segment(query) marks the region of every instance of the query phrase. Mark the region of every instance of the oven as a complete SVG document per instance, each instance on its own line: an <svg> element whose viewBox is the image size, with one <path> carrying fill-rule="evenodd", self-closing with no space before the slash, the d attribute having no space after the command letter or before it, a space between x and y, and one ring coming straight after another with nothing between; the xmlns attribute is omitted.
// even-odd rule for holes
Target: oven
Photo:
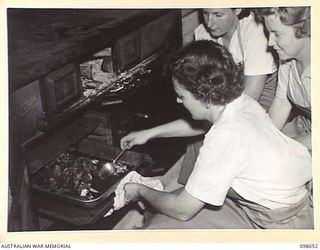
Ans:
<svg viewBox="0 0 320 250"><path fill-rule="evenodd" d="M110 229L123 216L124 210L120 211L106 220L103 216L113 205L114 191L121 179L130 171L135 171L145 176L154 176L164 174L184 152L186 144L185 140L160 139L126 151L120 159L121 169L114 175L102 181L97 174L104 163L112 161L120 151L119 144L121 137L133 130L145 129L186 115L182 107L176 104L175 95L172 89L170 79L163 74L163 63L168 53L181 45L181 33L180 12L176 10L161 10L150 13L146 10L128 10L123 14L128 16L128 22L136 24L119 29L114 25L117 11L106 11L84 12L82 17L94 17L92 37L84 39L85 48L82 53L65 61L66 56L70 51L61 53L60 66L55 65L58 59L46 58L46 70L37 77L25 76L26 85L14 73L18 71L14 65L16 58L21 58L18 50L9 57L9 73L11 86L9 119L10 123L10 151L9 182L14 195L14 211L9 218L9 224L14 223L21 211L27 211L38 220L33 230L47 230L53 224L66 226L62 229L78 228L97 229L99 221L104 221L103 229ZM9 26L23 19L23 11L19 9L19 16L12 10ZM82 32L81 28L66 24L66 30L61 26L57 33L66 32ZM9 48L27 41L22 39L18 40L14 34L9 34ZM106 18L113 21L96 29L97 15ZM78 15L73 11L63 10L60 16ZM9 231L29 230L29 226L16 227L11 230L8 224ZM33 33L36 40L41 38L40 29ZM43 64L39 66L34 61L34 68L39 67L39 73L43 68ZM106 42L96 42L98 38L104 38ZM123 24L123 19L119 18L119 27ZM89 25L85 24L85 28L87 32ZM97 43L99 47L92 46Z"/></svg>
<svg viewBox="0 0 320 250"><path fill-rule="evenodd" d="M113 174L105 179L101 179L98 174L104 164L113 160L120 151L118 147L111 146L102 140L98 140L90 138L90 134L99 126L100 120L89 114L75 118L60 129L52 131L50 134L41 134L29 140L23 144L26 159L29 170L30 183L33 191L33 201L37 211L38 215L43 222L46 219L52 222L62 222L78 226L92 224L102 217L106 212L112 208L115 188L121 179L130 171L136 171L143 175L148 175L152 166L152 160L149 155L128 150L122 156L117 165L117 171Z"/></svg>

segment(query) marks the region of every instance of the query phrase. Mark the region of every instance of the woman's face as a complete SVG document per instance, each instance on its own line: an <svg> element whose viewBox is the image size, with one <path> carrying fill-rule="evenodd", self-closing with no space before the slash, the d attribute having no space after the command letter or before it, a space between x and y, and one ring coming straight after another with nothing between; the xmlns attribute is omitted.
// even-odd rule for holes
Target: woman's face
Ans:
<svg viewBox="0 0 320 250"><path fill-rule="evenodd" d="M177 103L179 103L183 105L190 113L191 114L193 119L198 120L203 120L207 119L206 115L207 111L207 109L203 103L196 99L192 93L184 88L184 86L180 84L174 78L173 83L175 93L176 91L177 99Z"/></svg>
<svg viewBox="0 0 320 250"><path fill-rule="evenodd" d="M306 38L297 38L295 35L295 31L293 27L285 25L281 22L279 15L269 15L264 17L266 27L269 32L269 38L268 45L273 47L277 52L281 60L285 60L293 58L299 58L300 54L303 50L302 49L306 42Z"/></svg>
<svg viewBox="0 0 320 250"><path fill-rule="evenodd" d="M229 33L229 32L233 33L236 27L238 20L238 16L237 16L241 10L241 9L232 10L231 8L211 8L209 9L202 9L203 17L204 17L205 25L209 33L215 38L223 36Z"/></svg>

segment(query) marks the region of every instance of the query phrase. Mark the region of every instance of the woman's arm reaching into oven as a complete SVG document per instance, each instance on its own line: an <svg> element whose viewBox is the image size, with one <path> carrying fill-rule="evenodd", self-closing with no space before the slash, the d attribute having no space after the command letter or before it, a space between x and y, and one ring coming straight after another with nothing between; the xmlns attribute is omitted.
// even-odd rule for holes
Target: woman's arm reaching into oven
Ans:
<svg viewBox="0 0 320 250"><path fill-rule="evenodd" d="M130 133L122 138L120 144L122 148L126 147L130 148L136 145L140 145L144 144L148 141L155 138L176 137L183 137L194 136L202 134L206 132L206 130L202 123L198 121L191 121L183 119L179 119L174 121L158 126L148 129L139 131L135 131Z"/></svg>

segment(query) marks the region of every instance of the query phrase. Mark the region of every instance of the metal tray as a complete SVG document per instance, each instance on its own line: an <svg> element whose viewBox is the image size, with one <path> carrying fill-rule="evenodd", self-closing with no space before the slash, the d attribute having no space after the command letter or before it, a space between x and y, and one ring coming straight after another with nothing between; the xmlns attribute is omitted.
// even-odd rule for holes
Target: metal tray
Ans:
<svg viewBox="0 0 320 250"><path fill-rule="evenodd" d="M63 202L67 202L76 206L87 208L93 208L97 207L100 203L112 195L121 179L129 172L135 170L143 164L133 165L126 161L125 153L123 156L124 160L119 162L127 166L127 171L107 178L102 180L98 177L97 173L101 167L105 162L112 161L112 157L104 157L100 155L95 155L91 153L85 154L87 153L81 152L81 147L80 150L75 151L75 149L69 149L63 153L73 154L72 158L73 157L86 157L86 158L94 161L98 161L96 172L91 172L92 179L91 183L91 187L99 193L91 192L92 197L82 197L78 194L74 193L69 189L63 188L55 188L49 187L46 183L45 179L50 177L46 176L51 173L53 168L57 165L57 158L46 166L45 166L32 175L32 186L34 190L42 195L44 194L49 197L53 199L57 199ZM134 155L139 153L131 152L126 152L129 156L133 154ZM113 148L113 151L117 151L119 149Z"/></svg>

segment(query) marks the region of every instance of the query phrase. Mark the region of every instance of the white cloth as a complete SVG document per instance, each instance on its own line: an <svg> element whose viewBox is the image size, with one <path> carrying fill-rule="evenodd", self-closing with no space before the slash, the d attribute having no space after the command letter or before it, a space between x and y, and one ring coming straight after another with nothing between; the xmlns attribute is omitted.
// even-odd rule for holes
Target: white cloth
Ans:
<svg viewBox="0 0 320 250"><path fill-rule="evenodd" d="M302 107L309 108L311 107L311 76L310 67L306 68L300 78L297 68L296 64L296 60L291 60L280 64L279 69L278 78L278 85L276 93L276 97L283 99L287 99L288 94L292 101L296 104Z"/></svg>
<svg viewBox="0 0 320 250"><path fill-rule="evenodd" d="M135 171L131 171L121 180L115 191L115 196L114 201L113 208L108 211L104 216L104 217L108 216L112 214L114 210L118 210L123 207L128 203L128 201L125 197L125 193L124 188L125 184L130 183L136 183L145 185L156 190L163 191L164 189L162 184L160 180L149 177L144 177L139 174Z"/></svg>
<svg viewBox="0 0 320 250"><path fill-rule="evenodd" d="M285 207L299 202L307 193L305 183L311 179L312 173L311 157L308 151L304 146L280 132L273 124L266 112L249 96L244 94L229 104L228 104L220 118L211 128L206 135L193 171L186 185L186 189L190 194L206 203L218 206L222 205L230 186L240 195L246 199L271 209Z"/></svg>
<svg viewBox="0 0 320 250"><path fill-rule="evenodd" d="M241 38L238 37L237 31L235 31L231 39L230 44L228 50L232 54L234 61L238 64L244 64L244 75L248 76L257 75L263 75L270 74L276 71L277 69L274 59L271 53L267 51L268 47L268 42L263 29L263 25L255 22L253 15L248 16L239 20L240 24L240 30ZM212 40L222 45L224 45L221 38L213 39L202 24L196 28L194 32L195 40ZM240 38L243 46L243 55L241 49Z"/></svg>
<svg viewBox="0 0 320 250"><path fill-rule="evenodd" d="M289 104L290 103L288 97L294 103L299 106L311 112L311 76L310 67L307 67L302 74L301 78L298 72L295 59L288 61L280 64L278 78L278 84L276 92L276 97L281 99ZM301 135L311 132L311 120L308 119L300 115L299 115L293 119L293 120L286 124L282 130L285 134L291 137L295 137Z"/></svg>

